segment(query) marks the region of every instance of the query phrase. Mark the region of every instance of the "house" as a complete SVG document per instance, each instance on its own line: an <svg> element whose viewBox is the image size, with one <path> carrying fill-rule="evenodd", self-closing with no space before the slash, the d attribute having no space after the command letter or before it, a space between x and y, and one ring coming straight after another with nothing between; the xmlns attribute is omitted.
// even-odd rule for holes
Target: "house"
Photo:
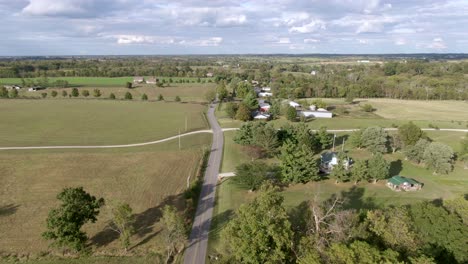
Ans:
<svg viewBox="0 0 468 264"><path fill-rule="evenodd" d="M156 84L159 80L158 79L154 77L150 77L147 81L146 79L146 83L149 84Z"/></svg>
<svg viewBox="0 0 468 264"><path fill-rule="evenodd" d="M419 190L422 188L423 184L413 179L408 178L401 176L394 176L388 180L387 185L390 188L395 191L412 191Z"/></svg>
<svg viewBox="0 0 468 264"><path fill-rule="evenodd" d="M35 87L31 87L27 90L30 92L42 90L47 89L44 87L37 86Z"/></svg>
<svg viewBox="0 0 468 264"><path fill-rule="evenodd" d="M264 103L259 103L260 111L261 112L269 112L269 111L271 107L271 105L267 103L263 102Z"/></svg>
<svg viewBox="0 0 468 264"><path fill-rule="evenodd" d="M321 156L320 171L328 174L333 168L333 167L337 165L339 161L338 157L338 153L336 152L327 151L327 152L322 153ZM347 158L343 161L343 165L344 165L346 169L349 169L353 162L354 161L350 158L346 157Z"/></svg>
<svg viewBox="0 0 468 264"><path fill-rule="evenodd" d="M270 97L274 95L270 92L259 92L258 95L260 97Z"/></svg>
<svg viewBox="0 0 468 264"><path fill-rule="evenodd" d="M262 87L262 91L267 92L271 92L271 87Z"/></svg>
<svg viewBox="0 0 468 264"><path fill-rule="evenodd" d="M136 76L138 77L134 77L133 82L134 83L144 83L145 81L144 77L142 77Z"/></svg>
<svg viewBox="0 0 468 264"><path fill-rule="evenodd" d="M213 77L213 73L212 72L208 72L206 75L206 77L210 77L209 78Z"/></svg>
<svg viewBox="0 0 468 264"><path fill-rule="evenodd" d="M254 112L253 118L256 120L268 120L270 119L270 115L265 113L263 113L259 111L258 112Z"/></svg>
<svg viewBox="0 0 468 264"><path fill-rule="evenodd" d="M297 108L301 106L300 104L293 101L289 101L289 105L295 108Z"/></svg>
<svg viewBox="0 0 468 264"><path fill-rule="evenodd" d="M21 89L21 86L15 85L5 85L4 88L6 88L8 90L16 89L17 90Z"/></svg>

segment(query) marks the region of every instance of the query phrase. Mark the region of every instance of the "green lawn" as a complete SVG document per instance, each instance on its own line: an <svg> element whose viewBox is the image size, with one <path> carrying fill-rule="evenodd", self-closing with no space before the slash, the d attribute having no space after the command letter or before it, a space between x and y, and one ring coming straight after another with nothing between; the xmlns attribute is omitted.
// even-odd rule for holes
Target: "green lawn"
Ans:
<svg viewBox="0 0 468 264"><path fill-rule="evenodd" d="M41 234L45 229L45 221L48 211L57 204L56 195L65 187L73 187L82 186L92 194L109 200L117 200L129 203L133 209L136 221L135 225L136 233L132 238L131 254L147 254L151 252L163 252L165 246L162 238L159 234L161 227L159 221L162 205L173 204L183 210L186 206L182 193L187 187L187 181L193 182L200 167L203 150L209 147L212 135L208 134L197 134L182 139L182 149L179 150L177 140L149 146L124 149L90 150L54 150L0 151L0 244L1 252L33 256L38 256L41 252L48 251L48 242L41 238ZM97 255L121 255L122 251L118 240L114 233L105 228L110 216L108 207L104 205L96 223L85 225L84 229L90 238L89 244ZM108 263L124 263L117 258L111 258ZM66 263L53 260L45 260L40 263ZM89 263L78 261L75 263ZM97 261L91 263L101 263Z"/></svg>
<svg viewBox="0 0 468 264"><path fill-rule="evenodd" d="M0 100L0 112L4 113L0 127L0 146L30 146L53 145L85 145L124 144L151 141L176 135L180 132L185 132L185 120L187 120L187 131L199 130L208 128L204 113L206 106L199 104L193 104L158 102L141 102L98 100L17 100Z"/></svg>

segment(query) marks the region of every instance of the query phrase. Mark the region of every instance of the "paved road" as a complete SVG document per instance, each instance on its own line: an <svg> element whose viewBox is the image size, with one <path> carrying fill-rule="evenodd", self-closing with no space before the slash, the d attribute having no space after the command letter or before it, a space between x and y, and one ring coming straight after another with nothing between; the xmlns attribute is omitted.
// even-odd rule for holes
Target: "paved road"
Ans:
<svg viewBox="0 0 468 264"><path fill-rule="evenodd" d="M200 264L205 263L207 251L208 235L209 234L215 199L215 191L222 158L224 140L223 135L223 131L219 125L214 114L215 104L212 104L207 113L208 120L213 131L213 140L211 150L204 177L203 184L194 221L189 239L189 243L184 255L184 264Z"/></svg>

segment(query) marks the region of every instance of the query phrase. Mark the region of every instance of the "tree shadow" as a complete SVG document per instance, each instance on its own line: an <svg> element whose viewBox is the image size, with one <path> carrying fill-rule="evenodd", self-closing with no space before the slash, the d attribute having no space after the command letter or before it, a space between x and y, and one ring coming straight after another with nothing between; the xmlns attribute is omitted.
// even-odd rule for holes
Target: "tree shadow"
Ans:
<svg viewBox="0 0 468 264"><path fill-rule="evenodd" d="M219 237L221 231L229 221L230 221L234 214L233 210L230 209L223 212L213 216L212 219L211 225L210 234L214 236Z"/></svg>
<svg viewBox="0 0 468 264"><path fill-rule="evenodd" d="M379 207L375 204L375 198L371 197L364 197L365 189L366 188L355 186L354 186L348 190L341 191L341 193L340 194L344 201L342 205L343 209L375 209Z"/></svg>
<svg viewBox="0 0 468 264"><path fill-rule="evenodd" d="M403 168L402 164L402 160L400 159L393 161L390 164L390 168L389 173L390 171L390 177L394 176L399 175Z"/></svg>
<svg viewBox="0 0 468 264"><path fill-rule="evenodd" d="M1 206L0 209L0 217L12 215L13 214L18 210L19 206L20 205L11 204L7 204L9 205Z"/></svg>

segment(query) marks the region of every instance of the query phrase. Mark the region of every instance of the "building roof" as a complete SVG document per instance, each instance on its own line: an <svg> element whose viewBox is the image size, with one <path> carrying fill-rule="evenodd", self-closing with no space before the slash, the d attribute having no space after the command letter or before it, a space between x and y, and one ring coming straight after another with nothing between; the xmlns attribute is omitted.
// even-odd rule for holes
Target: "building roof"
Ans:
<svg viewBox="0 0 468 264"><path fill-rule="evenodd" d="M337 157L337 152L332 152L328 151L321 154L321 161L324 163L330 162L335 157Z"/></svg>
<svg viewBox="0 0 468 264"><path fill-rule="evenodd" d="M417 185L421 184L417 181L412 179L397 175L398 176L394 176L387 181L391 183L394 185L400 185L405 183L405 182L413 185Z"/></svg>

